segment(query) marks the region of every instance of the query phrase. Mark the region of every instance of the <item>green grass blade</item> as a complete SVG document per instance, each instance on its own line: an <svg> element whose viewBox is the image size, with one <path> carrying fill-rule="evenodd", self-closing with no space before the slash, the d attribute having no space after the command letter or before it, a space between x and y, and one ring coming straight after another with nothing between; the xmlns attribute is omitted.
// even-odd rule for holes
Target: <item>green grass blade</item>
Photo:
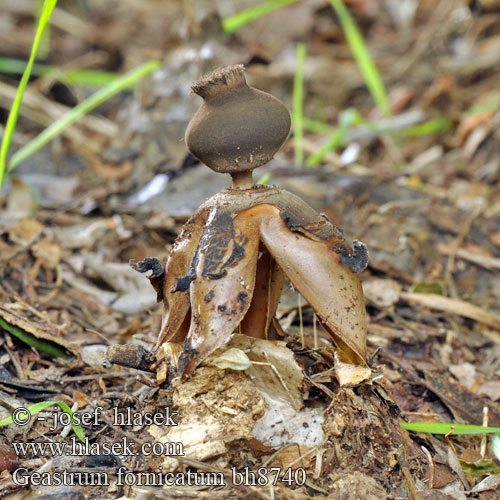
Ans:
<svg viewBox="0 0 500 500"><path fill-rule="evenodd" d="M1 318L0 319L0 327L2 328L26 344L48 354L53 357L59 357L68 356L68 353L62 348L53 342L44 339L40 339L29 333L15 326L10 324Z"/></svg>
<svg viewBox="0 0 500 500"><path fill-rule="evenodd" d="M451 128L451 123L449 119L445 118L439 118L437 119L429 120L423 123L406 127L396 132L399 135L405 137L412 137L423 136L432 134L448 130Z"/></svg>
<svg viewBox="0 0 500 500"><path fill-rule="evenodd" d="M361 34L354 20L342 0L329 0L339 19L354 57L360 69L368 89L381 113L386 116L390 115L390 110L386 90L377 68L368 50Z"/></svg>
<svg viewBox="0 0 500 500"><path fill-rule="evenodd" d="M9 163L9 172L13 169L28 157L45 145L64 130L67 127L84 115L91 111L117 93L133 85L139 80L162 65L160 60L152 60L121 76L106 86L95 93L52 124L31 141L13 155Z"/></svg>
<svg viewBox="0 0 500 500"><path fill-rule="evenodd" d="M316 120L311 119L303 116L303 123L304 129L317 134L329 136L335 132L336 128L331 126L326 123Z"/></svg>
<svg viewBox="0 0 500 500"><path fill-rule="evenodd" d="M292 117L294 144L294 159L296 165L302 165L304 160L303 145L303 96L304 92L303 75L303 70L306 53L306 47L304 43L298 43L296 51L296 69L294 77L293 94L293 108Z"/></svg>
<svg viewBox="0 0 500 500"><path fill-rule="evenodd" d="M268 172L267 172L261 176L258 180L256 184L259 185L266 185L269 183L271 176L272 175Z"/></svg>
<svg viewBox="0 0 500 500"><path fill-rule="evenodd" d="M268 0L257 5L226 18L222 20L223 29L228 33L233 33L246 24L266 14L284 6L294 3L299 0Z"/></svg>
<svg viewBox="0 0 500 500"><path fill-rule="evenodd" d="M58 0L45 0L36 31L29 59L25 70L19 84L18 90L8 117L0 150L0 191L2 184L6 166L8 153L19 114L19 110L24 92L27 85L38 49L42 35L47 25L51 14Z"/></svg>
<svg viewBox="0 0 500 500"><path fill-rule="evenodd" d="M321 163L328 152L337 148L342 142L348 129L355 122L357 111L353 109L348 109L340 113L339 120L339 127L335 129L326 143L307 159L306 164L313 167Z"/></svg>
<svg viewBox="0 0 500 500"><path fill-rule="evenodd" d="M50 22L46 27L42 36L40 40L40 44L37 52L39 57L43 59L47 58L49 54L50 50L50 45L51 31ZM43 12L45 0L37 0L37 6L35 19L35 23L38 24L40 19L40 17Z"/></svg>
<svg viewBox="0 0 500 500"><path fill-rule="evenodd" d="M85 433L83 429L80 424L76 423L73 417L73 412L69 406L65 403L60 401L43 401L30 406L26 409L31 416L35 415L49 407L54 405L58 405L64 412L69 414L71 418L71 425L73 430L78 438L83 442L85 442ZM12 416L4 419L0 421L0 427L8 425L14 422Z"/></svg>
<svg viewBox="0 0 500 500"><path fill-rule="evenodd" d="M497 111L500 107L500 92L490 98L485 102L474 106L467 110L464 114L471 115L476 115L488 112L493 112Z"/></svg>
<svg viewBox="0 0 500 500"><path fill-rule="evenodd" d="M500 428L496 427L485 427L477 425L454 424L446 423L422 422L416 422L412 423L404 423L400 424L404 429L415 432L445 435L449 433L453 430L453 435L466 435L477 434L498 433L500 432Z"/></svg>
<svg viewBox="0 0 500 500"><path fill-rule="evenodd" d="M62 69L55 66L39 64L34 64L32 68L31 74L40 77L50 77L65 84L83 87L101 87L108 84L117 79L119 75L114 73L95 70L69 69ZM16 74L22 74L26 68L27 62L22 60L4 57L0 57L0 72Z"/></svg>

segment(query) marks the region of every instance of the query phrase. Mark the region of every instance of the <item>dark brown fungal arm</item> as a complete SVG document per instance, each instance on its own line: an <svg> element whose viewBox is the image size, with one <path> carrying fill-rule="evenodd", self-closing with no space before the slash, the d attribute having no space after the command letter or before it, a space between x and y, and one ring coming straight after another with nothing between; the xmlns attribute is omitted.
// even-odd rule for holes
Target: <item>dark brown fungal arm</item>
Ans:
<svg viewBox="0 0 500 500"><path fill-rule="evenodd" d="M198 262L199 250L199 245L192 260L186 275L180 277L176 277L176 283L175 287L171 291L171 293L184 292L188 291L191 283L195 279L196 273L196 267Z"/></svg>
<svg viewBox="0 0 500 500"><path fill-rule="evenodd" d="M359 241L353 241L353 249L351 254L347 253L341 253L339 261L349 266L355 272L359 273L366 269L368 262L368 252L365 244Z"/></svg>
<svg viewBox="0 0 500 500"><path fill-rule="evenodd" d="M200 239L211 210L207 207L200 207L184 226L182 232L171 247L165 269L163 289L164 289L164 307L162 324L155 350L161 343L172 341L178 342L183 341L187 334L190 324L190 287L192 280L192 269L196 269L196 254Z"/></svg>
<svg viewBox="0 0 500 500"><path fill-rule="evenodd" d="M242 321L250 306L255 284L259 249L259 219L238 214L233 217L227 207L215 208L205 227L204 235L201 239L199 247L199 258L196 270L196 277L190 288L190 298L192 310L190 328L182 355L179 359L179 373L185 376L216 349L225 343Z"/></svg>
<svg viewBox="0 0 500 500"><path fill-rule="evenodd" d="M149 271L153 271L151 275L147 276L156 292L157 292L157 302L161 302L163 300L164 294L163 286L164 282L164 270L162 265L157 258L147 258L138 263L133 259L129 260L129 265L136 271L141 273L145 273Z"/></svg>
<svg viewBox="0 0 500 500"><path fill-rule="evenodd" d="M229 217L231 213L237 213L261 204L270 204L280 209L280 216L291 231L299 233L313 240L326 242L329 248L340 256L340 262L347 265L354 271L359 273L366 268L368 260L368 254L365 244L357 241L353 242L353 248L350 247L345 239L344 232L341 228L331 223L325 215L317 213L311 206L295 195L281 188L262 186L253 186L252 188L243 190L235 189L227 189L217 194L200 207L199 211L205 210L209 207L219 207L219 214L225 211Z"/></svg>

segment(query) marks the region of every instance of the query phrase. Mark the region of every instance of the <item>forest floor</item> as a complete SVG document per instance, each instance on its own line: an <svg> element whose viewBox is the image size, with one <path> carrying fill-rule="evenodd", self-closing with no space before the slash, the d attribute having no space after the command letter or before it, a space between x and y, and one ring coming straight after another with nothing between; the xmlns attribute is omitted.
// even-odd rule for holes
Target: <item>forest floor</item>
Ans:
<svg viewBox="0 0 500 500"><path fill-rule="evenodd" d="M45 401L61 401L96 418L84 428L90 443L100 443L100 454L31 452L14 456L10 442L66 442L75 434L34 417L27 426L2 426L0 443L0 497L14 499L141 498L384 499L499 499L500 467L492 435L455 436L409 433L398 426L402 422L439 422L500 427L500 3L493 1L346 1L386 86L391 115L383 116L366 87L332 6L325 0L299 1L271 12L229 34L222 29L221 20L256 3L247 1L81 1L56 7L46 63L64 69L96 69L122 73L154 57L163 60L162 67L131 90L108 101L17 167L4 183L0 199L0 420L16 409ZM189 155L183 141L185 128L201 101L189 88L205 72L227 64L244 63L249 83L280 98L291 111L298 41L305 43L303 114L304 135L298 146L296 129L272 162L254 173L296 194L343 229L347 239L364 241L369 251L369 267L361 274L368 315L368 354L373 372L369 380L341 388L331 369L332 358L314 349L315 318L311 308L287 285L277 314L298 367L304 372L301 401L312 416L321 413L323 443L296 446L268 445L249 434L266 406L244 372L202 366L182 385L158 384L154 373L103 364L105 349L115 343L153 348L160 327L161 308L147 279L130 268L128 260L155 257L164 262L184 223L199 205L230 183L229 177L208 170ZM25 144L58 116L95 90L60 83L56 72L30 82L14 138L15 149ZM114 421L114 409L142 414L159 412L182 422L214 433L209 452L192 445L193 454L175 459L135 452L142 443L155 441L192 442L181 431L166 438L160 427L140 420L127 427ZM226 487L203 484L160 489L116 484L116 472L121 464L133 473L158 471L160 466L187 473L219 473L225 478ZM1 56L27 60L33 38L33 14L15 1L2 6ZM20 485L11 474L20 468L55 479L57 471L109 471L110 486ZM237 473L257 471L261 467L292 471L293 479L274 485L238 481ZM4 123L20 75L0 71L0 121ZM314 168L309 165L341 121L346 122L338 148L327 151ZM134 453L103 453L103 444L130 442Z"/></svg>

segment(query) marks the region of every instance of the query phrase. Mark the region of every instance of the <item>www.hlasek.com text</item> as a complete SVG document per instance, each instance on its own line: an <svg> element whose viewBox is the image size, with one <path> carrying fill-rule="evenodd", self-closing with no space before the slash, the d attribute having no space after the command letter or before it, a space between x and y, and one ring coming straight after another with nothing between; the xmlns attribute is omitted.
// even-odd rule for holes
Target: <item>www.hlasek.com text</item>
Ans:
<svg viewBox="0 0 500 500"><path fill-rule="evenodd" d="M12 445L15 451L18 456L86 456L90 455L94 456L99 455L138 456L184 456L184 448L182 442L146 442L140 443L138 450L134 453L134 448L138 443L124 436L123 438L117 441L113 441L97 443L90 443L86 436L84 443L72 436L69 441L59 442L13 442Z"/></svg>

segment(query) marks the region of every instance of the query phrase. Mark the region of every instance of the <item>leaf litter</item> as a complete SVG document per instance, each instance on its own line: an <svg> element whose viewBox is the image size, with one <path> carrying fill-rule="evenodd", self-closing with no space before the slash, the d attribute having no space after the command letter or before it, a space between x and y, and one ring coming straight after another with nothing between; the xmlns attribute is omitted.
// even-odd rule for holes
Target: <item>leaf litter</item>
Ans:
<svg viewBox="0 0 500 500"><path fill-rule="evenodd" d="M363 34L386 85L393 115L380 130L349 130L339 150L329 153L319 169L293 167L292 139L267 167L272 183L296 193L353 237L368 244L370 264L362 276L368 310L368 352L372 373L366 380L341 385L332 367L340 366L308 303L298 300L287 282L278 312L289 358L281 367L268 350L253 359L246 336L237 347L255 364L246 371L201 366L185 384L167 377L160 387L149 373L121 367L107 368L80 353L92 347L99 353L110 343L125 343L151 350L162 322L154 294L131 275L127 262L155 255L163 263L188 214L222 188L220 178L207 171L200 177L180 138L197 105L188 86L207 70L237 62L246 63L251 84L278 96L290 107L295 63L295 36L307 41L305 114L334 127L342 110L355 106L366 120L381 121L327 2L299 3L246 26L229 41L213 14L227 16L246 7L245 1L223 7L196 1L191 15L170 1L149 10L138 4L113 14L90 2L89 13L72 6L72 15L88 24L110 23L112 30L73 31L69 57L87 52L89 35L100 46L114 47L129 67L143 49L165 52L164 66L123 101L114 100L104 113L121 124L97 142L107 145L98 162L78 145L83 134L89 141L100 132L83 125L72 140L81 164L70 162L71 149L59 141L19 168L3 192L0 234L0 295L2 326L0 357L9 376L0 378L3 419L15 406L27 406L38 393L88 411L100 404L107 422L85 429L91 442L116 441L132 429L135 440L151 440L152 427L137 425L133 429L109 425L113 407L144 412L177 407L182 425L168 429L176 438L157 428L154 440L186 442L186 457L170 458L170 466L178 470L221 471L228 477L232 467L304 467L308 481L300 487L281 484L272 490L253 486L178 488L152 493L159 498L466 498L495 498L499 491L494 457L488 449L481 456L481 437L451 437L457 460L446 440L429 435L410 435L398 426L399 421L433 421L484 424L487 407L487 425L499 427L500 291L497 262L500 257L499 139L498 134L498 9L490 2L403 2L415 8L405 11L393 2L345 2ZM272 405L259 389L258 374L262 374L294 411L301 406L322 432L322 439L287 445L293 437L269 442L266 433L254 435ZM414 109L412 127L435 118L447 118L452 127L430 134L398 137L390 121ZM37 346L10 336L13 327L64 350L66 356L55 358ZM132 198L156 173L168 177L164 190L147 199ZM27 440L65 439L38 420L27 431ZM122 459L129 470L158 470L159 457ZM60 466L58 457L22 457L32 470ZM315 153L325 141L325 135L305 130L305 155ZM441 281L443 294L415 293L413 286ZM353 163L344 164L338 155L352 143L360 144ZM16 495L11 475L2 473L0 494ZM295 23L281 23L279 38L268 28L287 15ZM27 113L18 130L30 135L34 128ZM5 432L9 442L20 440L19 428L7 427ZM173 20L182 18L190 35L187 42ZM140 487L121 492L112 487L109 494L141 495ZM103 488L91 487L84 494L103 499ZM30 37L15 37L19 46L29 51ZM291 366L300 380L288 387ZM46 97L45 89L33 85L33 94ZM54 486L36 492L56 495ZM73 498L80 498L78 488L70 488ZM73 466L85 467L82 457ZM56 53L53 64L64 62Z"/></svg>

